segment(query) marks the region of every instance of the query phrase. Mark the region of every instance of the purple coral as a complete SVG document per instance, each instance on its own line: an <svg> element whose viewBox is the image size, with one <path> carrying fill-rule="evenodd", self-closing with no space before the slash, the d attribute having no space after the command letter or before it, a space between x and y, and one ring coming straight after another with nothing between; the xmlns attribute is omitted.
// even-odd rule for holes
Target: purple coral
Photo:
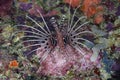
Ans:
<svg viewBox="0 0 120 80"><path fill-rule="evenodd" d="M108 23L106 26L107 31L111 31L112 30L114 26L113 23L109 22Z"/></svg>
<svg viewBox="0 0 120 80"><path fill-rule="evenodd" d="M25 11L26 11L32 8L32 3L20 3L20 9L24 10Z"/></svg>
<svg viewBox="0 0 120 80"><path fill-rule="evenodd" d="M116 13L117 16L120 16L120 6L118 6Z"/></svg>
<svg viewBox="0 0 120 80"><path fill-rule="evenodd" d="M0 17L3 16L8 15L9 12L12 6L12 4L13 0L0 0Z"/></svg>
<svg viewBox="0 0 120 80"><path fill-rule="evenodd" d="M113 1L107 0L106 1L104 4L108 9L109 11L114 10L114 5Z"/></svg>

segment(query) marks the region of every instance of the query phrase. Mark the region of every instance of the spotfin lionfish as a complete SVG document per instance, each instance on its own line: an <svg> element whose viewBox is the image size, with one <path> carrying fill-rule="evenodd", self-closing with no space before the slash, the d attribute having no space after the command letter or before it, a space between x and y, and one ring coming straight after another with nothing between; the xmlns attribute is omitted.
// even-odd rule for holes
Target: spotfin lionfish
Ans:
<svg viewBox="0 0 120 80"><path fill-rule="evenodd" d="M62 16L58 15L54 16L44 17L42 12L40 10L36 9L36 12L41 16L39 17L42 21L41 23L28 15L26 17L32 22L30 23L35 23L32 26L20 24L21 25L15 25L18 26L26 28L24 30L20 30L14 33L16 34L23 31L24 35L22 38L22 42L23 44L28 43L30 43L30 45L25 45L25 48L29 48L30 52L29 50L26 54L28 56L34 53L39 57L40 66L37 72L43 75L59 76L63 76L67 74L67 70L68 71L72 68L77 72L89 70L94 68L94 66L99 66L99 55L96 61L91 61L91 57L93 54L93 52L90 46L88 45L94 45L94 41L89 39L88 37L94 37L95 35L90 28L90 24L89 26L90 21L88 21L86 16L82 15L79 9L81 6L79 5L78 7L74 8L71 6L67 4L62 4L61 3L63 12ZM67 10L64 10L65 5L66 7L67 5Z"/></svg>

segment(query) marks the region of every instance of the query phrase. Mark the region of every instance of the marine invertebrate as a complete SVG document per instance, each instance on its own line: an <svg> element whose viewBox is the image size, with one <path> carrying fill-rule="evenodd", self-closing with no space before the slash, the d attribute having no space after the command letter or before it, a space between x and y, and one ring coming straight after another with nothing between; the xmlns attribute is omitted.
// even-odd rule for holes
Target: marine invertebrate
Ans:
<svg viewBox="0 0 120 80"><path fill-rule="evenodd" d="M8 15L9 10L10 11L12 4L13 0L1 0L0 5L0 17L5 17L3 16Z"/></svg>
<svg viewBox="0 0 120 80"><path fill-rule="evenodd" d="M87 17L90 17L94 15L99 12L100 12L101 9L99 10L100 9L96 7L99 7L101 5L98 6L99 3L100 5L101 0L91 0L93 1L89 0L84 0L83 3L83 8L82 9L84 13Z"/></svg>
<svg viewBox="0 0 120 80"><path fill-rule="evenodd" d="M68 7L67 14L69 14L69 15L68 19L64 14L63 17L61 17L57 18L53 16L49 16L46 20L45 17L40 13L42 12L38 9L36 9L36 12L41 16L42 22L45 25L40 24L33 18L27 15L26 17L34 23L36 24L32 26L27 25L23 25L21 24L15 26L20 26L26 28L22 30L15 32L14 37L16 33L23 32L25 35L20 38L22 38L22 42L23 44L30 43L26 45L25 44L25 48L29 48L31 50L25 55L31 55L32 53L36 53L40 60L40 67L38 71L37 72L43 75L59 76L63 76L66 75L67 71L68 71L72 68L74 68L77 72L82 71L84 71L95 68L93 66L100 67L99 60L100 62L100 56L98 56L96 60L92 61L91 58L91 57L93 54L92 50L90 45L94 45L94 42L89 40L90 39L83 38L86 37L88 34L89 38L90 36L94 37L94 34L89 27L91 26L87 24L91 21L87 21L87 17L83 15L77 16L75 15L78 13L80 13L76 11L80 8L80 4L77 8L73 8L70 6ZM71 10L72 8L74 12L71 15Z"/></svg>
<svg viewBox="0 0 120 80"><path fill-rule="evenodd" d="M69 4L73 7L76 7L80 4L81 0L64 0L64 2Z"/></svg>
<svg viewBox="0 0 120 80"><path fill-rule="evenodd" d="M93 1L89 0L84 0L82 6L82 10L85 16L86 15L88 18L93 17L94 17L94 21L96 24L100 24L104 19L103 18L103 11L104 9L102 5L99 4L101 4L101 0L91 0Z"/></svg>
<svg viewBox="0 0 120 80"><path fill-rule="evenodd" d="M9 67L12 68L17 68L19 64L16 60L12 60L14 61L10 61Z"/></svg>

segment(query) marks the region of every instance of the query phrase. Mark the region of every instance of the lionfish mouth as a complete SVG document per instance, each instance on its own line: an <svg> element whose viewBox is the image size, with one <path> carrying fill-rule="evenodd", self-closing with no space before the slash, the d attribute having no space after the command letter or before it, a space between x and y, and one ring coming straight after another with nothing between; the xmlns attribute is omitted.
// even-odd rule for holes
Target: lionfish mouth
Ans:
<svg viewBox="0 0 120 80"><path fill-rule="evenodd" d="M86 44L93 45L95 44L91 41L83 37L90 36L94 37L94 33L90 30L89 25L89 21L86 21L86 17L85 16L77 17L77 19L75 19L76 17L77 9L79 9L80 6L76 7L78 8L72 9L74 10L73 15L71 15L70 7L69 6L68 13L70 15L69 19L66 19L64 16L60 22L56 21L59 20L54 18L56 17L53 17L48 21L47 22L39 10L37 10L37 11L41 17L42 21L44 24L44 26L36 21L32 17L28 16L26 17L36 24L34 26L24 25L15 25L18 26L22 26L26 28L25 30L17 31L17 33L21 32L25 33L25 36L21 37L23 38L22 43L30 43L30 45L25 46L25 48L29 48L30 50L31 51L26 54L29 55L35 52L37 56L38 56L40 64L40 66L37 72L43 75L60 76L65 76L69 70L73 69L78 72L87 70L92 69L96 66L97 67L99 67L98 62L100 61L99 56L98 56L96 61L92 61L91 58L91 57L93 54L93 52L91 48ZM30 48L33 47L35 48Z"/></svg>

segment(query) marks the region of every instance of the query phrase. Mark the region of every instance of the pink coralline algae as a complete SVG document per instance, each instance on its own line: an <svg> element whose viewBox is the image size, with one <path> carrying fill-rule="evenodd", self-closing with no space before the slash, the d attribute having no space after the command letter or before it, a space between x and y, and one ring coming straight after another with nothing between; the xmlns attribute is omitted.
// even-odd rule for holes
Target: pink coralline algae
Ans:
<svg viewBox="0 0 120 80"><path fill-rule="evenodd" d="M38 72L39 73L43 75L59 76L64 76L68 73L66 72L73 68L76 72L90 70L94 68L95 66L99 68L100 66L101 68L100 60L100 56L98 56L98 59L94 62L91 61L90 58L92 56L93 52L91 50L87 50L83 48L80 48L81 51L78 51L69 45L66 45L65 49L64 50L60 50L59 46L56 46L49 54L41 63L41 67L40 65ZM46 50L42 48L39 48L38 52L37 50L37 57L38 55L40 59L43 59L43 57L45 54Z"/></svg>
<svg viewBox="0 0 120 80"><path fill-rule="evenodd" d="M9 12L12 6L12 4L13 0L0 0L0 18L1 16L4 17L2 16L8 15Z"/></svg>
<svg viewBox="0 0 120 80"><path fill-rule="evenodd" d="M41 7L36 4L34 4L33 8L32 8L28 11L31 15L40 16L38 12L36 11L39 10L45 18L47 16L52 16L57 14L58 12L54 10L50 11L46 13L45 12Z"/></svg>

